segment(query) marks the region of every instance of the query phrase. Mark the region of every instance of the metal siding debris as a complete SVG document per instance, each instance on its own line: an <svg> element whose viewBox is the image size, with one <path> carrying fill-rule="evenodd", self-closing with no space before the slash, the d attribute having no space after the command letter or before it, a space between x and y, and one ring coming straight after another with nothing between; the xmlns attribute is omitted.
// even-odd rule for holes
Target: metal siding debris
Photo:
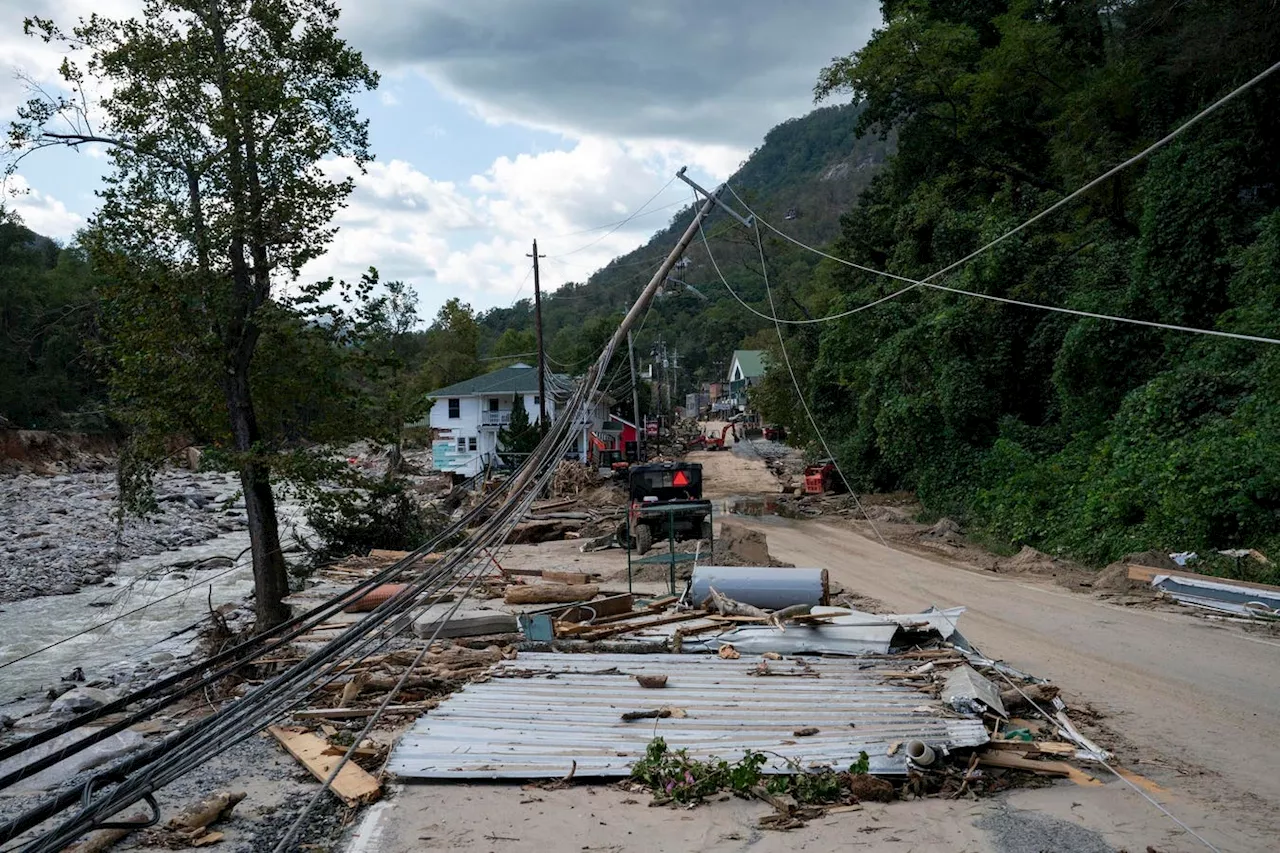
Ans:
<svg viewBox="0 0 1280 853"><path fill-rule="evenodd" d="M981 715L984 707L1002 716L1007 716L998 688L994 684L968 665L961 665L953 670L948 677L942 692L942 699L958 712Z"/></svg>
<svg viewBox="0 0 1280 853"><path fill-rule="evenodd" d="M955 607L944 610L940 610L935 607L918 614L875 614L847 608L820 606L810 610L813 615L832 615L831 625L861 625L891 622L909 630L931 630L937 632L944 640L950 638L956 632L958 619L966 611L965 607Z"/></svg>
<svg viewBox="0 0 1280 853"><path fill-rule="evenodd" d="M1207 579L1203 580L1183 576L1157 575L1151 580L1152 586L1163 591L1182 603L1240 615L1267 616L1280 616L1280 592Z"/></svg>
<svg viewBox="0 0 1280 853"><path fill-rule="evenodd" d="M781 568L762 566L696 566L690 579L691 599L695 604L703 602L709 595L712 586L723 595L738 602L768 609L779 609L798 604L822 605L828 600L827 570L818 568Z"/></svg>
<svg viewBox="0 0 1280 853"><path fill-rule="evenodd" d="M684 655L566 654L527 654L499 664L488 681L470 684L416 722L395 747L387 768L401 778L559 778L576 762L578 777L625 776L655 735L701 759L715 755L732 761L748 749L767 751L766 773L788 772L787 757L803 765L846 767L867 751L873 774L905 773L905 754L888 755L890 743L918 739L941 749L986 744L988 737L980 719L953 719L943 707L910 688L887 683L877 672L900 666L899 662L821 658L773 661L745 655L739 660ZM622 722L623 713L663 708L680 710L666 718L633 723ZM668 675L667 687L660 691L646 690L635 681L635 675ZM796 739L795 730L817 727L818 734ZM754 674L763 663L769 674Z"/></svg>

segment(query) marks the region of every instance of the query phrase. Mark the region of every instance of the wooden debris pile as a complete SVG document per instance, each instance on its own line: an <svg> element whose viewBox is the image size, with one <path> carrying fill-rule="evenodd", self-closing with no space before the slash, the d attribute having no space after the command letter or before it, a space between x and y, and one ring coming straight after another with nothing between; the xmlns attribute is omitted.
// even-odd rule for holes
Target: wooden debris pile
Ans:
<svg viewBox="0 0 1280 853"><path fill-rule="evenodd" d="M626 512L620 501L621 494L603 487L574 497L567 497L535 504L515 527L507 539L507 544L530 544L567 539L576 539L608 532L611 536Z"/></svg>
<svg viewBox="0 0 1280 853"><path fill-rule="evenodd" d="M568 460L564 460L557 464L550 483L550 491L553 496L577 496L600 485L603 481L594 469L586 465Z"/></svg>

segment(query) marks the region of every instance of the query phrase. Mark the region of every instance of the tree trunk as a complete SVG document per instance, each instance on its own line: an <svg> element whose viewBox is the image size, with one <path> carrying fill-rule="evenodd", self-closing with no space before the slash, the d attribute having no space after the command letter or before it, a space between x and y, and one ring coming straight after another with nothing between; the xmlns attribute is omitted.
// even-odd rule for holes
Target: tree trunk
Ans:
<svg viewBox="0 0 1280 853"><path fill-rule="evenodd" d="M252 457L259 435L246 372L236 371L227 379L224 389L231 422L235 450L244 457L240 467L241 481L244 494L254 571L256 630L263 631L286 621L290 615L289 607L281 601L289 594L287 570L279 539L279 532L269 466Z"/></svg>

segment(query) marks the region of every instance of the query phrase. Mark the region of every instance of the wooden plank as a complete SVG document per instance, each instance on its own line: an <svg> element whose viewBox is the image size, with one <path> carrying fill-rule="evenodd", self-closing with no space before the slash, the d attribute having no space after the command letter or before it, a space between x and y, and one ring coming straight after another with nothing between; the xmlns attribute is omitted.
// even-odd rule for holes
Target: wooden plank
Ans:
<svg viewBox="0 0 1280 853"><path fill-rule="evenodd" d="M649 628L698 619L706 618L706 613L701 611L671 615L643 622L635 622L612 626L600 631L578 635L583 639L590 640L601 639L633 631L639 631Z"/></svg>
<svg viewBox="0 0 1280 853"><path fill-rule="evenodd" d="M989 750L979 755L979 764L992 767L1021 770L1047 775L1066 777L1077 784L1088 786L1102 785L1100 781L1078 769L1061 761L1042 761L1029 759L1014 752L1003 750Z"/></svg>
<svg viewBox="0 0 1280 853"><path fill-rule="evenodd" d="M1156 576L1163 575L1178 578L1185 578L1212 582L1258 590L1280 593L1280 586L1243 581L1227 578L1223 578L1183 571L1156 568L1138 565L1130 565L1128 571L1129 579L1149 584Z"/></svg>
<svg viewBox="0 0 1280 853"><path fill-rule="evenodd" d="M329 746L327 741L309 732L302 732L273 726L268 728L269 733L298 761L322 783L327 780L341 757L325 754ZM335 777L329 789L349 806L354 806L375 801L380 796L381 786L377 779L354 763L347 762Z"/></svg>

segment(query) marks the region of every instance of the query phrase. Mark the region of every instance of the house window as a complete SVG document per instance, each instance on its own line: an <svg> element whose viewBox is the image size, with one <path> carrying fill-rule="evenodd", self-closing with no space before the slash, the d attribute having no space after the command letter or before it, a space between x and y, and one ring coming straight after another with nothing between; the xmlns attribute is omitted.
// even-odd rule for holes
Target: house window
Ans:
<svg viewBox="0 0 1280 853"><path fill-rule="evenodd" d="M537 395L533 395L533 405L538 407L541 403L540 397Z"/></svg>
<svg viewBox="0 0 1280 853"><path fill-rule="evenodd" d="M489 412L495 413L499 411L500 402L498 398L489 398Z"/></svg>
<svg viewBox="0 0 1280 853"><path fill-rule="evenodd" d="M477 437L468 437L469 452L477 452Z"/></svg>
<svg viewBox="0 0 1280 853"><path fill-rule="evenodd" d="M460 398L448 398L448 418L453 419L460 419Z"/></svg>
<svg viewBox="0 0 1280 853"><path fill-rule="evenodd" d="M466 453L466 437L457 437L457 451L460 453Z"/></svg>

